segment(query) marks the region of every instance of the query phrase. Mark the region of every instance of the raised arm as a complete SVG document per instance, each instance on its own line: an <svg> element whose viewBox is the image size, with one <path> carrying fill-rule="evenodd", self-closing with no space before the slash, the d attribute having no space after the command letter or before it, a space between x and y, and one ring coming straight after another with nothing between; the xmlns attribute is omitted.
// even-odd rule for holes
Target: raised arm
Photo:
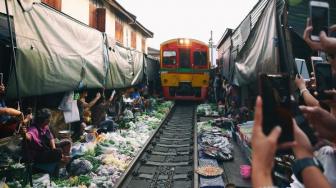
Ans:
<svg viewBox="0 0 336 188"><path fill-rule="evenodd" d="M295 83L298 88L300 91L300 95L303 97L304 101L307 106L320 106L319 103L319 102L309 91L306 87L306 85L304 79L300 76L297 75L295 79Z"/></svg>
<svg viewBox="0 0 336 188"><path fill-rule="evenodd" d="M81 98L80 101L84 108L90 108L100 99L101 95L98 91L96 95L96 96L91 102L87 103L84 98Z"/></svg>
<svg viewBox="0 0 336 188"><path fill-rule="evenodd" d="M297 126L295 122L294 123L294 128L296 145L293 148L296 158L296 160L293 165L293 170L295 174L296 178L301 179L306 188L313 188L320 187L327 188L331 187L323 173L319 167L314 165L309 165L303 166L308 163L305 161L310 161L315 160L312 147L307 137L303 131Z"/></svg>
<svg viewBox="0 0 336 188"><path fill-rule="evenodd" d="M5 115L14 116L18 116L23 115L22 112L13 108L9 108L5 107L4 108L0 108L0 114Z"/></svg>

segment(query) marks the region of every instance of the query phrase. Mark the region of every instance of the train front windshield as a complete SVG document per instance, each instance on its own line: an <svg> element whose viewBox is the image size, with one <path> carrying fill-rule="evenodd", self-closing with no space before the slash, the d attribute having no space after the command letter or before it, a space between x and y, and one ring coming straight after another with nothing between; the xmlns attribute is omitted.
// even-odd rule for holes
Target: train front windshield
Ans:
<svg viewBox="0 0 336 188"><path fill-rule="evenodd" d="M163 54L163 63L166 65L175 65L176 63L176 52L174 51L164 51Z"/></svg>
<svg viewBox="0 0 336 188"><path fill-rule="evenodd" d="M207 64L207 59L206 61L207 55L208 54L204 51L194 51L193 57L194 59L194 65L199 66L203 66Z"/></svg>
<svg viewBox="0 0 336 188"><path fill-rule="evenodd" d="M190 49L179 49L179 56L180 68L189 68L191 67L190 60Z"/></svg>

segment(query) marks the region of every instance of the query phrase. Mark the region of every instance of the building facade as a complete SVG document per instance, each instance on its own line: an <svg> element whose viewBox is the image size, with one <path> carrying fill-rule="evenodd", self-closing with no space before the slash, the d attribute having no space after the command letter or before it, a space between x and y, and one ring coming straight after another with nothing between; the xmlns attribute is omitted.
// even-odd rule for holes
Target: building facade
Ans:
<svg viewBox="0 0 336 188"><path fill-rule="evenodd" d="M224 77L229 78L230 75L229 75L231 56L230 57L231 52L232 40L231 41L232 29L227 28L218 43L217 50L217 60L216 60L219 70Z"/></svg>
<svg viewBox="0 0 336 188"><path fill-rule="evenodd" d="M119 3L114 0L41 0L41 2L81 22L85 24L109 35L114 37L117 43L127 48L131 48L144 53L147 54L147 39L153 37L153 33L142 25L136 20L136 16L132 14L123 8ZM6 13L4 1L0 1L0 13ZM8 0L10 5L12 0Z"/></svg>

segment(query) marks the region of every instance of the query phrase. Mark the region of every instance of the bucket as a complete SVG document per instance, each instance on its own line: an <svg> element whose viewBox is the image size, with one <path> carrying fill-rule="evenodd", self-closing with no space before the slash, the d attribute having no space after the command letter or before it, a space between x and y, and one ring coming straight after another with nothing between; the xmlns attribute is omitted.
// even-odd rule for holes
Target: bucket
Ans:
<svg viewBox="0 0 336 188"><path fill-rule="evenodd" d="M72 132L68 130L62 130L58 132L58 134L61 140L62 139L70 139L71 137Z"/></svg>

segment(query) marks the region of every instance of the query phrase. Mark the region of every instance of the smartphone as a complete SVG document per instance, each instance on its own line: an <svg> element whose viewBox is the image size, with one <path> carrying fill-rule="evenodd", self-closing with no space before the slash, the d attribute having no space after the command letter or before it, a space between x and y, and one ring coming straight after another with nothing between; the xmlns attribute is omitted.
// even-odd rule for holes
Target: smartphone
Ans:
<svg viewBox="0 0 336 188"><path fill-rule="evenodd" d="M315 41L320 41L320 40L319 36L321 31L325 31L327 35L328 34L329 20L329 6L328 2L316 1L310 1L310 16L312 24L313 30L311 35L311 39Z"/></svg>
<svg viewBox="0 0 336 188"><path fill-rule="evenodd" d="M304 59L301 59L295 58L295 61L297 69L299 75L302 76L305 81L310 81L310 78L309 71L308 71L306 63Z"/></svg>
<svg viewBox="0 0 336 188"><path fill-rule="evenodd" d="M263 100L263 130L264 134L268 135L272 131L274 127L279 126L282 128L282 131L278 141L280 143L289 142L294 140L293 131L293 125L291 113L290 83L289 75L283 74L272 75L268 74L261 74L259 78L259 91L261 96Z"/></svg>
<svg viewBox="0 0 336 188"><path fill-rule="evenodd" d="M320 63L324 63L323 59L321 58L323 57L315 56L311 56L311 63L313 72L315 72L314 67L314 65Z"/></svg>
<svg viewBox="0 0 336 188"><path fill-rule="evenodd" d="M331 65L327 63L318 63L314 65L315 75L316 81L316 85L317 99L321 100L330 99L331 96L326 95L324 92L325 90L329 90L333 89L333 83L332 76Z"/></svg>

